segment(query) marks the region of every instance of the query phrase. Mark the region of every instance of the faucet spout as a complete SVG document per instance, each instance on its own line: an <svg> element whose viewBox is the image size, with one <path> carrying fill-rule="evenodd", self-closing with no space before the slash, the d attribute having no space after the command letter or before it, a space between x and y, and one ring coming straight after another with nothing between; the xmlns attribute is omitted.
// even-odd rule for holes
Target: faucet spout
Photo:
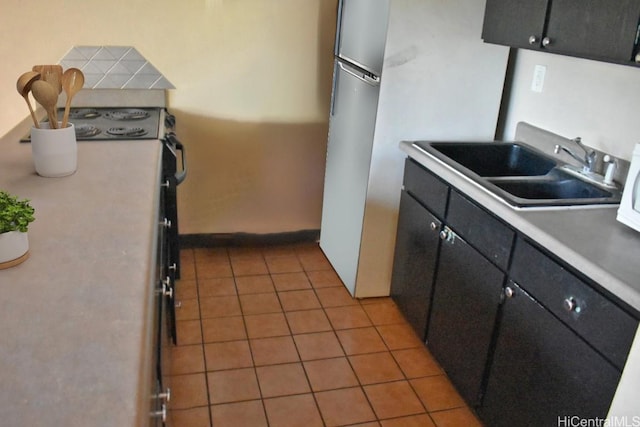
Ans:
<svg viewBox="0 0 640 427"><path fill-rule="evenodd" d="M577 161L581 163L585 172L593 172L595 164L597 153L593 150L589 149L581 143L581 137L577 137L570 141L572 141L585 152L583 159L566 147L562 145L555 145L554 153L558 154L560 151L564 151Z"/></svg>

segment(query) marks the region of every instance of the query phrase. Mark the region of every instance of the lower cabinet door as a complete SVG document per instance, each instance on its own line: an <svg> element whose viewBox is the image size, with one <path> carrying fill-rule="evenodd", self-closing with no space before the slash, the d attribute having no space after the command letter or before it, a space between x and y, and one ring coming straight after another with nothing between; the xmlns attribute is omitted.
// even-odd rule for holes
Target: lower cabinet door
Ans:
<svg viewBox="0 0 640 427"><path fill-rule="evenodd" d="M440 241L438 236L441 228L441 222L411 196L403 190L401 196L391 290L391 296L407 320L412 326L421 340L425 340L429 306L431 302L432 287L438 249Z"/></svg>
<svg viewBox="0 0 640 427"><path fill-rule="evenodd" d="M511 281L507 288L507 297L503 310L494 356L482 405L478 412L487 426L543 426L574 425L570 420L602 418L606 416L621 374L585 342L515 284Z"/></svg>
<svg viewBox="0 0 640 427"><path fill-rule="evenodd" d="M478 403L495 325L496 317L501 298L505 274L445 226L441 236L444 240L441 245L439 263L427 336L427 344L432 353L447 373L452 382L469 405L474 406Z"/></svg>

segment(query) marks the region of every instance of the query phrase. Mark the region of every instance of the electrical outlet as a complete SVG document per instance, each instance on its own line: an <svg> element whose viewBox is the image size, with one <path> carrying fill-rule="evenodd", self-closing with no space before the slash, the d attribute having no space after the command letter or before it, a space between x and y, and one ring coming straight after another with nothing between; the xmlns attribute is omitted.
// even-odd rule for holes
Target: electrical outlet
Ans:
<svg viewBox="0 0 640 427"><path fill-rule="evenodd" d="M546 66L541 65L537 65L534 67L533 80L532 78L531 90L535 92L541 93L543 89L545 76L546 72Z"/></svg>

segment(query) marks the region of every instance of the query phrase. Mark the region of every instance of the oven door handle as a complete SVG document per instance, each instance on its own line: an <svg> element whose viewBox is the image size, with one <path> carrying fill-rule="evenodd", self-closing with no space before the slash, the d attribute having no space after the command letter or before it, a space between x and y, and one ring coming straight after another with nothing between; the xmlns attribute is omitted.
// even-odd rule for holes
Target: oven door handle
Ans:
<svg viewBox="0 0 640 427"><path fill-rule="evenodd" d="M181 171L176 172L175 176L177 185L181 184L185 180L187 172L186 150L184 146L177 138L174 133L170 133L166 135L168 142L172 144L175 148L177 150L181 152Z"/></svg>

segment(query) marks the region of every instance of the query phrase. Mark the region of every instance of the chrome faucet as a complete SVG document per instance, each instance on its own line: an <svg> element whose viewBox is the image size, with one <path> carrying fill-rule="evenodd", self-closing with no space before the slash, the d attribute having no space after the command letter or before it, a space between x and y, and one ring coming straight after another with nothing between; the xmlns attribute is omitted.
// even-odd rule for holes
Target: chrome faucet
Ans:
<svg viewBox="0 0 640 427"><path fill-rule="evenodd" d="M558 154L562 150L568 154L583 165L583 172L594 172L595 163L597 155L596 151L588 148L582 144L580 137L577 137L570 141L572 141L578 146L586 153L583 159L566 147L562 145L555 145L554 153Z"/></svg>

